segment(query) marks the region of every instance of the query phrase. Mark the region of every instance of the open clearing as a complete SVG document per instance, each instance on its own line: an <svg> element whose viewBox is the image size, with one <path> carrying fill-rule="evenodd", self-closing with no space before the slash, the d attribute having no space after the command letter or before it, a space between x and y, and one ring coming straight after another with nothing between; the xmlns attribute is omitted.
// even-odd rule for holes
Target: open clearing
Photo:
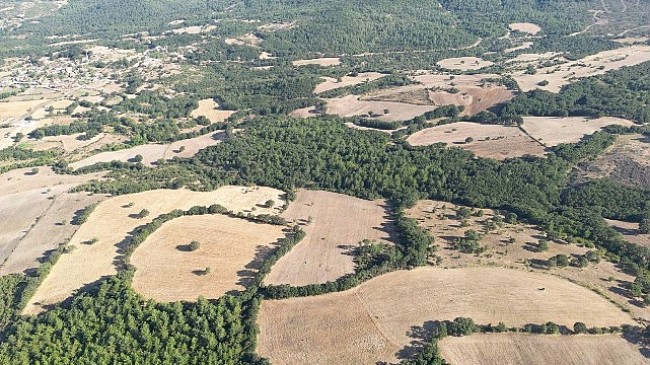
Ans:
<svg viewBox="0 0 650 365"><path fill-rule="evenodd" d="M195 118L200 116L204 116L209 119L212 123L216 123L225 121L230 116L235 113L235 111L225 110L220 110L218 104L212 99L204 99L199 101L199 107L191 113L191 117Z"/></svg>
<svg viewBox="0 0 650 365"><path fill-rule="evenodd" d="M192 35L204 33L208 33L217 28L215 25L204 25L202 26L191 26L173 29L172 32L175 34L190 34Z"/></svg>
<svg viewBox="0 0 650 365"><path fill-rule="evenodd" d="M617 220L605 219L609 226L613 228L617 231L623 234L625 240L631 243L650 248L650 234L643 234L638 231L639 225L638 223L619 221Z"/></svg>
<svg viewBox="0 0 650 365"><path fill-rule="evenodd" d="M480 157L487 157L501 160L508 158L519 157L527 154L537 156L544 156L545 148L524 133L517 127L509 127L497 125L489 125L467 122L460 122L424 129L413 134L406 140L413 146L431 145L437 143L444 143L471 151ZM471 142L465 143L467 138L473 138Z"/></svg>
<svg viewBox="0 0 650 365"><path fill-rule="evenodd" d="M292 62L294 66L298 66L315 65L326 67L331 66L336 66L341 64L341 59L339 58L316 58L318 59L298 60Z"/></svg>
<svg viewBox="0 0 650 365"><path fill-rule="evenodd" d="M365 73L360 73L356 76L342 76L340 83L336 78L326 77L321 77L324 81L316 86L314 93L319 94L327 91L349 86L359 85L365 82L373 81L385 76L387 75L381 73L375 72L367 72Z"/></svg>
<svg viewBox="0 0 650 365"><path fill-rule="evenodd" d="M633 345L618 335L597 335L563 336L512 334L479 334L465 337L448 337L439 342L441 353L444 359L452 364L467 365L517 365L521 364L534 365L560 364L567 365L590 365L594 364L603 365L642 365L648 363L648 359L642 355L639 348Z"/></svg>
<svg viewBox="0 0 650 365"><path fill-rule="evenodd" d="M399 121L408 120L423 114L428 111L434 110L439 106L431 105L415 105L398 102L359 100L360 97L355 95L348 95L343 97L327 99L326 114L337 115L343 117L378 115L377 119L387 121ZM389 110L389 114L384 114L385 109Z"/></svg>
<svg viewBox="0 0 650 365"><path fill-rule="evenodd" d="M198 137L166 144L147 144L116 151L102 152L76 162L70 164L71 168L76 169L87 166L90 166L98 163L115 161L130 162L138 155L143 156L142 163L146 165L151 165L161 159L169 160L175 157L184 158L188 158L193 156L201 150L209 146L215 145L221 142L226 135L223 133L211 133Z"/></svg>
<svg viewBox="0 0 650 365"><path fill-rule="evenodd" d="M451 320L459 316L471 317L478 323L495 323L502 321L508 325L521 326L528 323L544 323L552 321L561 325L573 326L576 321L583 321L589 326L607 326L633 322L630 317L596 294L569 282L549 275L498 268L472 268L448 270L438 268L426 267L407 271L394 272L376 278L348 291L311 297L262 302L259 316L260 333L257 352L279 365L304 363L333 364L374 364L378 361L395 361L397 352L411 343L410 330L431 320Z"/></svg>
<svg viewBox="0 0 650 365"><path fill-rule="evenodd" d="M513 77L524 92L536 89L538 88L556 93L560 91L561 87L582 78L603 74L611 70L619 69L626 66L634 66L650 60L650 46L646 45L634 45L617 49L606 51L575 61L562 60L567 61L555 66L541 67L537 68L535 74L527 74L525 70L521 70L513 72ZM548 81L548 85L542 86L538 84L543 81Z"/></svg>
<svg viewBox="0 0 650 365"><path fill-rule="evenodd" d="M165 302L176 301L194 301L200 296L208 298L217 298L231 291L245 289L245 285L252 279L262 261L272 249L272 244L284 235L282 231L284 227L250 222L243 219L232 218L222 215L205 215L203 216L187 216L178 218L166 223L142 243L131 257L131 263L137 268L133 281L133 288L147 298ZM201 244L197 251L190 251L184 247L194 240ZM202 271L211 267L211 272L202 276Z"/></svg>
<svg viewBox="0 0 650 365"><path fill-rule="evenodd" d="M582 286L593 290L631 311L634 317L650 320L650 308L639 306L638 302L629 296L627 288L636 278L626 273L612 263L602 259L597 263L593 262L584 268L572 267L546 269L546 260L560 254L573 258L586 254L591 249L560 241L556 242L549 240L540 228L529 224L519 223L495 222L494 218L497 213L489 209L470 209L471 215L464 220L459 214L461 206L440 201L422 200L406 211L407 216L416 219L420 227L424 229L434 236L439 247L436 255L442 258L441 266L447 268L482 267L501 267L525 270L532 270L570 280ZM467 230L473 230L482 235L478 243L483 250L482 254L462 253L454 248L456 239L462 238ZM537 245L542 238L548 240L548 247L546 251L537 251ZM502 221L504 215L499 214Z"/></svg>
<svg viewBox="0 0 650 365"><path fill-rule="evenodd" d="M286 219L303 225L306 237L287 254L276 263L265 280L265 284L289 284L297 286L320 283L335 280L346 274L354 272L353 257L350 252L361 240L368 239L389 243L392 227L387 217L389 213L384 201L368 201L330 192L299 190L297 198L282 215Z"/></svg>
<svg viewBox="0 0 650 365"><path fill-rule="evenodd" d="M480 58L474 57L461 57L459 58L450 58L439 61L438 65L446 69L453 70L469 71L470 70L478 70L492 65L495 63L488 61L484 60Z"/></svg>
<svg viewBox="0 0 650 365"><path fill-rule="evenodd" d="M595 160L586 162L580 166L577 171L580 177L587 179L609 178L621 183L646 189L650 189L650 139L642 135L622 135L617 137L617 141L602 154L598 156Z"/></svg>
<svg viewBox="0 0 650 365"><path fill-rule="evenodd" d="M517 31L530 34L535 35L541 31L542 29L541 27L535 24L531 23L513 23L509 25L509 28L514 31Z"/></svg>
<svg viewBox="0 0 650 365"><path fill-rule="evenodd" d="M97 174L73 176L74 175L55 175L51 169L42 167L37 174L32 174L30 169L14 170L0 175L0 220L2 227L0 234L0 275L11 273L19 273L39 265L37 261L47 251L55 248L75 231L76 227L69 224L75 211L102 199L101 196L89 196L81 194L67 194L70 189L91 179L101 177Z"/></svg>
<svg viewBox="0 0 650 365"><path fill-rule="evenodd" d="M253 188L226 186L211 192L194 192L187 190L155 190L137 194L118 196L102 202L93 212L88 219L73 236L69 245L76 247L72 252L62 256L33 296L25 309L24 314L35 314L45 310L44 306L62 301L70 296L78 289L95 282L106 276L115 274L116 270L114 261L119 255L119 250L130 238L130 234L135 228L150 222L159 215L177 209L185 210L197 205L208 206L214 204L219 204L232 211L249 212L255 207L257 214L275 214L277 209L260 207L269 199L280 202L282 191L265 187ZM147 209L150 213L147 217L139 219L135 216L143 209ZM94 244L87 243L96 239Z"/></svg>
<svg viewBox="0 0 650 365"><path fill-rule="evenodd" d="M606 117L595 119L590 119L583 117L569 117L565 118L555 117L523 117L524 121L521 128L533 138L548 147L552 147L564 143L578 143L585 135L590 135L609 125L619 125L627 127L635 125L632 121L619 118L610 117Z"/></svg>

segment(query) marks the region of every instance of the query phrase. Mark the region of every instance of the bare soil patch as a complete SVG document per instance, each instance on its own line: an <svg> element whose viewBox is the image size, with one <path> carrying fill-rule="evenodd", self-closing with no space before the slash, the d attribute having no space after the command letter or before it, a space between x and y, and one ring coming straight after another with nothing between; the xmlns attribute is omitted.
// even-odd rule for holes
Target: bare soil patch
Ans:
<svg viewBox="0 0 650 365"><path fill-rule="evenodd" d="M202 136L190 139L177 141L172 143L162 144L148 144L120 150L116 151L102 152L70 164L71 168L76 169L98 163L115 161L132 162L137 155L143 156L142 163L146 165L150 165L154 164L161 159L169 160L175 157L184 158L188 158L193 156L201 150L209 146L215 145L221 142L225 137L225 133L211 133Z"/></svg>
<svg viewBox="0 0 650 365"><path fill-rule="evenodd" d="M80 288L94 283L102 278L116 273L114 260L119 256L120 248L130 239L130 235L135 228L150 222L159 215L177 209L185 210L198 205L208 206L212 204L219 204L233 211L250 212L256 207L257 214L277 214L277 208L264 208L260 206L270 199L279 202L282 192L275 189L259 187L250 188L233 186L226 186L211 192L194 192L187 190L157 190L136 194L115 197L102 202L73 236L69 244L76 248L71 252L62 256L37 291L26 307L24 314L37 314L44 310L48 304L54 304L67 298ZM135 216L145 208L151 213L147 217L139 219Z"/></svg>
<svg viewBox="0 0 650 365"><path fill-rule="evenodd" d="M638 231L639 224L637 223L606 219L607 224L623 235L625 240L631 243L646 247L650 247L650 234L643 234Z"/></svg>
<svg viewBox="0 0 650 365"><path fill-rule="evenodd" d="M391 121L399 121L408 120L423 114L428 111L435 110L438 106L430 105L415 105L397 102L360 100L358 96L352 95L348 95L343 97L327 99L326 114L337 115L343 117L364 116L373 116L380 120ZM387 108L389 113L383 114Z"/></svg>
<svg viewBox="0 0 650 365"><path fill-rule="evenodd" d="M514 31L517 31L530 34L531 35L535 35L541 31L542 29L540 26L532 23L513 23L509 25L509 28Z"/></svg>
<svg viewBox="0 0 650 365"><path fill-rule="evenodd" d="M344 292L312 297L262 302L259 318L260 333L257 352L271 360L275 364L296 364L305 359L324 364L374 364L378 361L395 361L399 350L409 345L413 339L409 335L413 326L422 326L426 321L453 319L460 316L470 317L479 323L495 323L502 321L510 325L523 325L529 323L544 323L548 321L571 326L578 320L590 326L607 326L633 322L631 318L595 293L564 280L549 275L498 268L472 268L448 270L427 267L390 273L371 280L354 289Z"/></svg>
<svg viewBox="0 0 650 365"><path fill-rule="evenodd" d="M462 57L458 58L451 58L439 61L438 65L446 69L453 70L469 71L470 70L477 70L493 65L493 62L487 61L480 58L474 57Z"/></svg>
<svg viewBox="0 0 650 365"><path fill-rule="evenodd" d="M201 116L205 116L207 118L213 123L217 123L225 121L229 117L237 111L223 110L219 109L219 105L212 99L204 99L199 101L199 106L196 110L192 111L191 116L194 118Z"/></svg>
<svg viewBox="0 0 650 365"><path fill-rule="evenodd" d="M217 28L215 25L205 25L201 26L191 26L173 29L172 32L175 34L195 34L208 33L213 30Z"/></svg>
<svg viewBox="0 0 650 365"><path fill-rule="evenodd" d="M325 67L332 66L336 66L341 64L341 62L340 58L317 58L319 59L299 60L293 61L294 66L317 65Z"/></svg>
<svg viewBox="0 0 650 365"><path fill-rule="evenodd" d="M623 360L626 365L640 365L649 363L647 359L641 352L639 348L617 335L581 336L558 336L515 334L483 334L463 337L448 337L439 342L439 346L444 359L453 364L472 365L489 365L493 364L508 365L522 364L533 365L561 364L570 365L588 365L592 364L609 365L620 365Z"/></svg>
<svg viewBox="0 0 650 365"><path fill-rule="evenodd" d="M471 151L480 157L486 157L500 159L519 157L527 154L537 156L544 156L545 148L523 133L516 127L508 127L496 125L488 125L466 122L459 122L425 129L411 135L407 140L410 144L416 146L431 145L437 143L444 143ZM466 143L467 138L472 138L472 142Z"/></svg>
<svg viewBox="0 0 650 365"><path fill-rule="evenodd" d="M609 125L634 126L633 122L624 119L611 117L606 117L595 119L589 119L582 117L570 117L566 118L552 117L524 117L524 122L521 128L533 138L548 147L556 146L563 143L575 143L580 141L584 136L592 134Z"/></svg>
<svg viewBox="0 0 650 365"><path fill-rule="evenodd" d="M131 262L137 269L133 281L133 288L146 297L162 302L179 301L194 301L200 296L208 298L217 298L232 291L243 290L253 278L262 262L272 249L273 243L283 236L283 227L256 223L220 215L181 217L166 223L149 237L132 255ZM185 248L192 241L200 242L200 247L193 252ZM212 272L205 274L201 272L209 267Z"/></svg>
<svg viewBox="0 0 650 365"><path fill-rule="evenodd" d="M266 279L266 284L289 284L297 286L333 281L346 274L354 272L352 251L360 241L366 239L389 243L391 237L392 227L389 221L386 203L382 201L368 201L330 192L300 190L296 201L290 204L288 210L281 215L289 221L304 225L306 236L301 242L275 264Z"/></svg>
<svg viewBox="0 0 650 365"><path fill-rule="evenodd" d="M364 73L361 73L356 76L344 76L340 78L340 81L334 78L328 77L321 77L324 81L316 86L314 93L319 94L328 91L344 87L358 85L367 82L376 80L387 75L376 72L368 72Z"/></svg>

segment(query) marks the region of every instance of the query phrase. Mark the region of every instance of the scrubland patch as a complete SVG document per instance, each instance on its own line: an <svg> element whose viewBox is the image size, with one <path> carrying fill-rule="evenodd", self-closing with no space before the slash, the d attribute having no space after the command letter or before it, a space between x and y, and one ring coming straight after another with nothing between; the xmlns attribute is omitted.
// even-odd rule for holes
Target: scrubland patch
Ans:
<svg viewBox="0 0 650 365"><path fill-rule="evenodd" d="M624 363L628 365L638 365L647 364L647 358L641 353L639 348L617 335L602 335L560 336L513 334L483 334L461 337L448 337L439 342L441 353L444 359L452 364L473 365L489 365L493 364L506 365L524 364L531 365L563 364L568 365L618 365Z"/></svg>
<svg viewBox="0 0 650 365"><path fill-rule="evenodd" d="M437 143L445 143L449 146L460 147L474 153L478 156L499 159L518 157L528 154L543 157L545 148L523 133L516 127L509 127L497 125L488 125L466 122L459 122L425 129L417 132L410 136L407 140L411 145L418 146L431 145ZM468 138L472 139L469 143Z"/></svg>
<svg viewBox="0 0 650 365"><path fill-rule="evenodd" d="M303 225L306 236L302 241L276 263L265 280L265 284L289 284L297 286L320 283L335 280L346 274L354 272L353 249L364 239L376 240L382 242L389 242L393 227L388 217L388 209L384 201L368 201L344 195L321 191L299 190L297 198L282 215L287 220Z"/></svg>
<svg viewBox="0 0 650 365"><path fill-rule="evenodd" d="M26 307L24 314L35 314L45 310L44 306L62 301L84 286L94 283L102 278L116 273L115 260L119 255L119 249L129 242L131 233L135 228L150 222L159 215L177 209L185 210L197 205L208 206L216 203L236 212L251 211L255 207L257 214L276 213L278 209L261 207L269 198L279 203L282 192L275 189L260 187L248 187L226 186L211 192L194 192L187 190L157 190L111 198L98 205L88 219L73 236L68 246L76 247L71 252L63 255L52 269ZM146 217L138 218L138 213L145 209L150 212Z"/></svg>
<svg viewBox="0 0 650 365"><path fill-rule="evenodd" d="M374 364L379 361L396 361L396 353L414 340L409 335L412 328L433 320L450 320L461 316L473 318L477 323L497 323L501 321L514 326L551 321L559 324L572 326L577 321L585 322L589 326L605 326L633 323L632 319L595 293L564 280L549 275L499 268L471 268L447 270L438 268L427 267L406 271L393 272L373 279L352 290L314 297L298 298L263 302L259 315L260 334L257 352L279 365L300 363L309 358L314 363L335 364Z"/></svg>
<svg viewBox="0 0 650 365"><path fill-rule="evenodd" d="M585 135L590 135L609 125L619 125L627 127L633 126L635 124L628 120L612 117L606 117L595 119L591 119L583 117L569 117L565 118L555 117L524 117L524 122L520 127L533 138L548 147L552 147L564 143L578 143Z"/></svg>
<svg viewBox="0 0 650 365"><path fill-rule="evenodd" d="M650 234L644 234L639 231L639 224L637 223L614 220L609 219L605 219L608 225L623 235L625 240L631 243L646 247L650 247Z"/></svg>
<svg viewBox="0 0 650 365"><path fill-rule="evenodd" d="M146 297L162 302L179 301L194 301L200 296L208 298L217 298L232 291L245 289L272 248L272 244L284 235L282 231L284 227L250 222L246 220L219 215L206 215L202 216L184 216L166 223L139 246L132 256L131 262L136 268L133 284L134 289ZM193 241L199 242L199 248L191 252L188 246ZM211 269L209 273L204 273L207 267Z"/></svg>

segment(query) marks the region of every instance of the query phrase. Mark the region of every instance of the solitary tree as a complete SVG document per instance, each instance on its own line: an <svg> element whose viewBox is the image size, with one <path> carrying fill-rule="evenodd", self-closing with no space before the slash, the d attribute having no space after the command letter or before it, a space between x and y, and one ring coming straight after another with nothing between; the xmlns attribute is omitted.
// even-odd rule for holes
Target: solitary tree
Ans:
<svg viewBox="0 0 650 365"><path fill-rule="evenodd" d="M142 209L136 216L136 218L141 219L146 217L151 213L146 209Z"/></svg>
<svg viewBox="0 0 650 365"><path fill-rule="evenodd" d="M548 244L548 242L549 241L541 239L543 240L539 240L537 247L538 251L542 252L547 251L549 247Z"/></svg>
<svg viewBox="0 0 650 365"><path fill-rule="evenodd" d="M270 199L265 202L264 207L269 208L271 208L275 205L275 201L271 199Z"/></svg>
<svg viewBox="0 0 650 365"><path fill-rule="evenodd" d="M200 243L197 241L192 241L188 246L189 250L191 251L195 251L199 249L200 247Z"/></svg>

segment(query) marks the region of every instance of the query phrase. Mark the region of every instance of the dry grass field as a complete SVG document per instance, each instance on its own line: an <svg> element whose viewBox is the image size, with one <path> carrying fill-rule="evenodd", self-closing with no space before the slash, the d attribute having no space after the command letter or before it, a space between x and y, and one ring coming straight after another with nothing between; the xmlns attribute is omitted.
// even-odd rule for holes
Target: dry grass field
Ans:
<svg viewBox="0 0 650 365"><path fill-rule="evenodd" d="M386 75L376 72L368 72L364 73L360 73L356 76L345 76L341 77L341 81L339 83L336 78L326 77L321 77L324 81L316 86L314 93L319 94L328 91L344 87L358 85L368 81L373 81L385 76Z"/></svg>
<svg viewBox="0 0 650 365"><path fill-rule="evenodd" d="M192 111L191 115L194 119L199 116L204 116L209 119L212 123L216 123L225 121L230 116L235 113L235 111L223 110L219 109L219 105L212 99L204 99L199 101L199 106L196 110Z"/></svg>
<svg viewBox="0 0 650 365"><path fill-rule="evenodd" d="M639 348L617 335L581 336L558 336L515 334L484 334L462 337L447 337L438 343L443 357L452 364L465 365L489 365L493 364L506 365L545 365L552 364L575 365L590 365L594 364L603 365L639 365L648 364L649 359L641 353Z"/></svg>
<svg viewBox="0 0 650 365"><path fill-rule="evenodd" d="M590 326L607 326L633 322L630 317L596 294L569 282L549 275L499 268L471 268L447 270L438 268L427 267L390 273L371 280L352 290L313 297L262 302L258 320L260 331L257 352L279 365L304 363L305 358L316 364L374 364L379 361L395 361L397 352L410 344L413 339L409 334L412 329L432 320L450 320L460 316L471 317L478 323L495 323L502 321L507 324L520 326L529 323L544 323L548 321L571 326L578 320Z"/></svg>
<svg viewBox="0 0 650 365"><path fill-rule="evenodd" d="M411 145L418 146L431 145L437 143L444 143L471 151L480 157L494 158L499 160L527 155L544 156L545 148L515 127L508 127L496 125L488 125L466 122L460 122L424 129L413 134L407 140ZM473 138L471 142L465 143L467 138Z"/></svg>
<svg viewBox="0 0 650 365"><path fill-rule="evenodd" d="M120 247L129 240L130 233L137 227L148 223L160 214L167 213L175 209L188 209L197 205L208 206L212 204L220 204L233 211L250 211L256 207L256 214L277 213L277 208L264 208L260 206L270 199L280 202L282 192L275 189L261 187L251 188L232 186L226 186L211 192L194 192L187 190L155 190L137 194L118 196L102 202L73 236L69 245L76 247L72 252L62 256L30 301L24 312L26 314L35 314L45 310L44 306L62 301L71 295L78 289L95 282L103 277L116 274L114 259L119 256ZM151 211L147 217L138 220L136 216L143 208Z"/></svg>
<svg viewBox="0 0 650 365"><path fill-rule="evenodd" d="M208 33L213 30L217 28L215 25L205 25L201 26L191 26L178 28L171 30L175 34L188 34L192 35L204 33Z"/></svg>
<svg viewBox="0 0 650 365"><path fill-rule="evenodd" d="M517 31L530 34L535 35L541 31L542 29L541 27L535 24L531 23L513 23L509 25L509 28L514 31Z"/></svg>
<svg viewBox="0 0 650 365"><path fill-rule="evenodd" d="M575 143L580 141L584 136L592 134L609 125L619 125L627 127L633 126L635 124L628 120L611 117L606 117L595 119L590 119L583 117L569 117L565 118L553 117L524 117L524 122L520 127L533 138L548 147L552 147L564 143Z"/></svg>
<svg viewBox="0 0 650 365"><path fill-rule="evenodd" d="M232 291L245 289L247 282L251 280L262 261L271 250L273 243L283 236L283 227L256 223L220 215L181 217L166 223L149 237L132 255L131 262L137 269L133 281L133 288L147 298L165 302L176 301L194 301L200 296L208 298L217 298ZM201 243L197 251L189 251L186 247L192 240ZM201 271L211 267L211 272L203 275Z"/></svg>
<svg viewBox="0 0 650 365"><path fill-rule="evenodd" d="M461 57L459 58L451 58L442 60L438 62L438 65L443 68L451 70L458 70L462 71L477 70L493 65L493 62L483 60L483 59L475 57Z"/></svg>
<svg viewBox="0 0 650 365"><path fill-rule="evenodd" d="M627 222L621 221L616 220L606 219L607 224L616 230L622 234L623 234L625 240L631 243L636 244L641 246L650 247L650 234L643 234L638 231L639 225L638 223Z"/></svg>
<svg viewBox="0 0 650 365"><path fill-rule="evenodd" d="M482 216L471 215L462 223L463 219L458 216L460 206L440 201L422 200L406 212L408 216L417 220L419 225L435 237L439 248L436 255L442 258L441 266L447 268L482 267L501 267L525 270L532 270L570 280L584 287L597 291L603 296L630 310L634 317L650 320L650 308L639 306L638 302L629 296L626 288L634 281L635 277L625 273L612 263L602 259L597 263L590 263L586 268L568 267L548 270L543 262L559 254L572 258L586 254L590 249L573 244L557 243L549 241L548 250L540 252L535 248L540 239L546 239L546 234L537 227L523 223L511 224L505 222L488 227L497 212L487 209L482 209ZM478 243L485 251L479 255L466 253L453 249L455 239L462 237L470 228L483 236Z"/></svg>
<svg viewBox="0 0 650 365"><path fill-rule="evenodd" d="M618 69L627 66L634 66L650 60L650 46L646 45L634 45L598 53L576 61L568 61L556 66L538 67L535 74L526 74L525 70L514 71L512 75L524 92L539 88L545 90L557 93L565 85L579 79L591 76L603 74L608 71ZM548 85L544 86L537 85L543 81L548 81ZM511 65L516 65L516 62Z"/></svg>
<svg viewBox="0 0 650 365"><path fill-rule="evenodd" d="M321 191L299 190L297 198L282 215L286 219L303 225L306 236L301 242L275 264L266 279L265 284L289 284L297 286L331 281L354 271L353 256L349 253L360 241L367 239L387 242L391 239L392 226L387 217L389 213L383 201L368 201L338 194Z"/></svg>
<svg viewBox="0 0 650 365"><path fill-rule="evenodd" d="M360 100L360 96L348 95L343 97L326 99L327 103L326 108L326 114L337 115L343 117L364 116L373 115L378 115L377 119L388 121L399 121L408 120L423 114L428 111L434 110L438 107L434 105L415 105L399 102ZM384 114L385 109L389 110L389 114Z"/></svg>
<svg viewBox="0 0 650 365"><path fill-rule="evenodd" d="M319 65L318 66L326 67L331 66L336 66L341 64L341 62L340 58L316 58L318 59L298 60L292 62L294 66Z"/></svg>
<svg viewBox="0 0 650 365"><path fill-rule="evenodd" d="M138 155L143 156L142 163L146 165L151 165L161 159L169 160L175 157L184 158L188 158L193 156L201 150L209 146L215 145L221 142L225 137L225 133L211 133L202 136L190 139L177 141L172 143L162 144L148 144L120 150L116 151L102 152L91 156L70 164L71 168L75 169L103 162L110 162L115 160L126 162L132 161Z"/></svg>
<svg viewBox="0 0 650 365"><path fill-rule="evenodd" d="M580 177L588 179L609 178L625 184L648 189L650 186L650 139L641 135L620 135L612 146L594 160L581 165L577 170Z"/></svg>

